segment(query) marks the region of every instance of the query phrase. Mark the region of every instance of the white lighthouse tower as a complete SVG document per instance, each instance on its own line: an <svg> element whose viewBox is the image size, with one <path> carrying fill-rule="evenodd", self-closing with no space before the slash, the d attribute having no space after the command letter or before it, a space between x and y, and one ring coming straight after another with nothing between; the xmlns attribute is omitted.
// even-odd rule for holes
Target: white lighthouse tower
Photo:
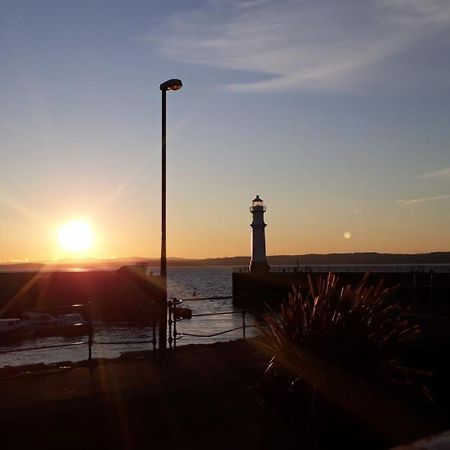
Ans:
<svg viewBox="0 0 450 450"><path fill-rule="evenodd" d="M250 264L250 272L265 272L269 271L269 267L267 263L265 240L265 229L266 225L264 222L264 212L267 211L263 201L258 194L252 202L252 206L250 208L253 218L251 225L252 231L252 256Z"/></svg>

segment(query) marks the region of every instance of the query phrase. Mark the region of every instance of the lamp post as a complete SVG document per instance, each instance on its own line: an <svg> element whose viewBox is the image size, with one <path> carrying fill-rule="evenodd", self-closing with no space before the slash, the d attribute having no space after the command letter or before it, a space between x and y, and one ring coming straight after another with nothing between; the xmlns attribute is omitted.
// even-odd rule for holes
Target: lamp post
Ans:
<svg viewBox="0 0 450 450"><path fill-rule="evenodd" d="M162 294L161 314L159 326L159 345L160 351L164 352L167 347L167 267L166 244L166 91L176 91L182 88L182 82L178 79L170 79L161 84L160 88L162 95L162 174L161 178L162 182L161 195L161 249L160 268L161 288Z"/></svg>

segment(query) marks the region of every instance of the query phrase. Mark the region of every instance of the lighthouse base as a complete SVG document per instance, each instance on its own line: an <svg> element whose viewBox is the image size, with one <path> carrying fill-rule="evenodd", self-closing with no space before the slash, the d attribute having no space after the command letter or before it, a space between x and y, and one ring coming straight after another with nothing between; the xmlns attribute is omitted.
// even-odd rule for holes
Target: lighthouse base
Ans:
<svg viewBox="0 0 450 450"><path fill-rule="evenodd" d="M251 261L249 269L250 269L250 272L254 272L259 273L268 272L270 271L270 267L267 263L266 261Z"/></svg>

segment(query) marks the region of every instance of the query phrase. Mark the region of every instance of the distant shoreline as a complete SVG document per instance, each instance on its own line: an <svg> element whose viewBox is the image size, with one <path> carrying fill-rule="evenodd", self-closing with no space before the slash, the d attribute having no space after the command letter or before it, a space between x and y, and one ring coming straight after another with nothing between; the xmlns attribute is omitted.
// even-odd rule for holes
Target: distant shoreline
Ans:
<svg viewBox="0 0 450 450"><path fill-rule="evenodd" d="M440 252L409 254L396 254L368 252L366 253L340 253L293 255L276 255L268 256L268 264L275 266L318 265L336 265L407 264L415 265L434 264L450 264L450 252ZM68 270L76 268L104 270L113 270L125 265L132 265L144 263L154 267L159 267L159 259L155 258L131 257L130 258L106 259L100 259L83 261L71 260L43 262L7 263L0 263L0 271L27 271L50 270ZM168 258L168 267L241 267L248 266L251 256L237 256L233 257L196 259Z"/></svg>

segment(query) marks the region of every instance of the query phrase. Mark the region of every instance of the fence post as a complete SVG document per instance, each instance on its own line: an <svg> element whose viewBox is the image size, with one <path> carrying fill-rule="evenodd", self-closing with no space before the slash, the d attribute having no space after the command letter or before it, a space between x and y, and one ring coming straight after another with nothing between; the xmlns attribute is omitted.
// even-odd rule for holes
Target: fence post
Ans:
<svg viewBox="0 0 450 450"><path fill-rule="evenodd" d="M412 272L413 289L414 295L413 294L414 304L417 309L418 304L417 285L416 272L415 268Z"/></svg>
<svg viewBox="0 0 450 450"><path fill-rule="evenodd" d="M152 324L152 334L153 332L152 341L153 353L153 357L156 358L156 342L157 344L156 336L156 327L155 320L153 317Z"/></svg>
<svg viewBox="0 0 450 450"><path fill-rule="evenodd" d="M169 349L172 349L173 338L172 333L172 326L173 322L172 317L173 306L173 302L170 300L168 303L168 317L169 335L168 339L169 345ZM176 301L175 297L174 299L174 303Z"/></svg>
<svg viewBox="0 0 450 450"><path fill-rule="evenodd" d="M90 366L92 362L92 355L93 335L92 312L91 309L91 301L89 300L87 304L88 308L88 361Z"/></svg>
<svg viewBox="0 0 450 450"><path fill-rule="evenodd" d="M173 346L174 350L176 348L177 332L176 323L177 325L177 320L176 309L177 299L174 299L173 304L172 314L173 316Z"/></svg>
<svg viewBox="0 0 450 450"><path fill-rule="evenodd" d="M433 291L434 285L433 287L434 281L434 273L432 269L430 272L430 297L429 301L430 305L430 314L433 308Z"/></svg>
<svg viewBox="0 0 450 450"><path fill-rule="evenodd" d="M243 321L242 325L243 331L243 338L245 341L246 337L246 320L245 322L246 311L245 306L242 311L242 315Z"/></svg>

